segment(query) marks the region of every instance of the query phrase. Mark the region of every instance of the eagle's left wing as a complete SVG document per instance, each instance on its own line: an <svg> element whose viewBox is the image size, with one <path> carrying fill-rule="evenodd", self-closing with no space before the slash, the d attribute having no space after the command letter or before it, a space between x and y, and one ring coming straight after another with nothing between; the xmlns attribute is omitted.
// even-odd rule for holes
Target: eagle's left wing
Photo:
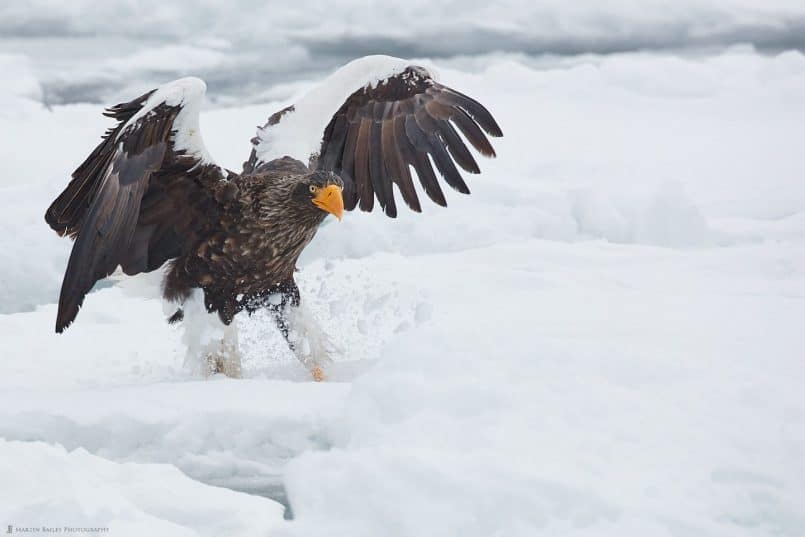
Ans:
<svg viewBox="0 0 805 537"><path fill-rule="evenodd" d="M212 161L201 139L199 127L199 111L206 87L203 81L195 78L185 78L165 84L130 102L119 104L105 113L119 122L108 130L97 147L72 174L72 180L46 211L45 219L54 231L75 239L62 285L55 331L61 332L75 319L86 295L97 281L108 276L119 266L129 275L157 270L166 260L181 256L215 222L217 212L225 200L221 196L237 187L227 179L232 175Z"/></svg>
<svg viewBox="0 0 805 537"><path fill-rule="evenodd" d="M254 140L255 146L245 171L251 171L264 162L286 155L315 163L316 168L337 172L344 181L344 204L348 211L359 205L363 211L372 211L375 197L383 210L390 218L397 215L393 184L397 187L407 205L416 212L422 211L410 170L414 170L427 195L438 205L445 206L446 202L432 165L451 187L462 193L470 192L455 164L470 173L479 173L480 169L459 133L481 154L493 158L495 152L486 136L502 137L501 129L485 107L473 99L437 82L429 71L404 60L382 56L369 56L347 64L302 98L299 102L272 115Z"/></svg>

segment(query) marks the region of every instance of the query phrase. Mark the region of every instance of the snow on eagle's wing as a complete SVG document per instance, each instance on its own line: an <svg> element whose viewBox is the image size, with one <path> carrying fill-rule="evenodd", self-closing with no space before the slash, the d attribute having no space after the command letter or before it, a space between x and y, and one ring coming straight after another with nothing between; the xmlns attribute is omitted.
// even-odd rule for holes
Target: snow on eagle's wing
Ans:
<svg viewBox="0 0 805 537"><path fill-rule="evenodd" d="M198 115L205 88L204 81L187 77L162 86L132 101L111 108L104 114L119 121L117 126L108 130L97 147L72 175L72 181L45 213L46 222L61 235L68 235L75 239L62 285L56 327L60 333L74 320L86 295L97 281L109 275L120 265L128 275L150 271L160 267L166 260L181 255L183 249L214 215L216 205L214 185L226 177L226 172L211 162L199 134Z"/></svg>
<svg viewBox="0 0 805 537"><path fill-rule="evenodd" d="M382 56L369 56L347 64L302 98L298 103L271 116L267 125L259 130L254 152L245 168L287 154L304 161L316 156L316 167L339 173L345 182L344 197L345 209L352 210L357 204L363 211L372 211L375 196L387 216L394 217L397 213L392 184L396 183L405 202L412 210L420 212L421 208L410 170L414 169L427 195L437 204L445 206L446 202L431 162L449 185L463 194L469 190L455 164L471 173L479 173L480 169L458 132L481 154L491 157L496 154L484 132L493 137L503 136L500 128L488 110L475 100L437 82L428 70L399 59ZM310 135L317 129L323 136ZM337 110L327 118L328 110Z"/></svg>

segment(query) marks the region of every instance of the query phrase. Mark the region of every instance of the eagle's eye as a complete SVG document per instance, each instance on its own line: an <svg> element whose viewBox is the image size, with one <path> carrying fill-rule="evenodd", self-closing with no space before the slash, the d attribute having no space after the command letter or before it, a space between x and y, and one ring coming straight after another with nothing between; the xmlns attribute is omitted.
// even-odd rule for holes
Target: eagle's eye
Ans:
<svg viewBox="0 0 805 537"><path fill-rule="evenodd" d="M318 190L318 187L314 185L310 185L309 188L310 193L311 193L315 194Z"/></svg>

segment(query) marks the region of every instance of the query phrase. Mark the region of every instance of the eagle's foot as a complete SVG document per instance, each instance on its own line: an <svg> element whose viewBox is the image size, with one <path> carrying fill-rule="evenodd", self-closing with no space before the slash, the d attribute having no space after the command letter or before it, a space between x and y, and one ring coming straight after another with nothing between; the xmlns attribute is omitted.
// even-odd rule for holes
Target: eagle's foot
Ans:
<svg viewBox="0 0 805 537"><path fill-rule="evenodd" d="M233 357L228 355L210 355L207 359L209 375L222 373L229 378L242 378L242 370L240 360L238 356Z"/></svg>
<svg viewBox="0 0 805 537"><path fill-rule="evenodd" d="M320 382L326 379L325 371L333 363L332 356L337 354L340 350L328 336L318 323L311 311L303 307L295 307L286 312L287 317L280 319L284 323L287 319L287 324L281 324L280 328L287 327L287 332L283 333L291 349L304 368L309 371L314 381Z"/></svg>
<svg viewBox="0 0 805 537"><path fill-rule="evenodd" d="M220 343L220 347L217 352L211 352L206 355L207 376L215 374L221 373L230 378L242 378L242 372L240 356L237 347L231 341L224 340Z"/></svg>
<svg viewBox="0 0 805 537"><path fill-rule="evenodd" d="M318 346L312 349L306 345L301 349L297 349L295 353L303 367L309 371L312 377L315 382L321 382L327 379L328 375L325 373L333 363L331 349L327 346Z"/></svg>

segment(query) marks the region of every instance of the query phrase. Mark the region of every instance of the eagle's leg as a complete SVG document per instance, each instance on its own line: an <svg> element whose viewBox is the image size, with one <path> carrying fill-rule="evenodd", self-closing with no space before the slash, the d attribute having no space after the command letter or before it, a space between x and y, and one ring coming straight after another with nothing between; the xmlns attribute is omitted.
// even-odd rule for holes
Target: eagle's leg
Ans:
<svg viewBox="0 0 805 537"><path fill-rule="evenodd" d="M335 347L325 332L317 322L312 312L302 304L288 308L286 315L286 323L290 330L286 338L291 349L300 361L311 373L314 380L318 382L325 379L325 373L333 361L331 357Z"/></svg>
<svg viewBox="0 0 805 537"><path fill-rule="evenodd" d="M233 378L240 378L242 373L237 331L235 323L224 324L216 313L210 313L206 310L202 291L196 290L183 303L184 318L183 322L184 330L183 340L187 347L185 366L195 374L199 374L205 377L218 373L222 373Z"/></svg>
<svg viewBox="0 0 805 537"><path fill-rule="evenodd" d="M223 335L213 350L207 356L207 361L209 365L209 370L213 373L222 373L228 377L235 378L240 378L242 373L238 342L238 336L235 324L231 323L223 326Z"/></svg>
<svg viewBox="0 0 805 537"><path fill-rule="evenodd" d="M331 355L334 347L325 333L318 324L310 311L301 304L298 288L294 285L285 289L281 293L270 296L266 308L271 314L290 349L317 382L325 379L325 371L332 362Z"/></svg>

